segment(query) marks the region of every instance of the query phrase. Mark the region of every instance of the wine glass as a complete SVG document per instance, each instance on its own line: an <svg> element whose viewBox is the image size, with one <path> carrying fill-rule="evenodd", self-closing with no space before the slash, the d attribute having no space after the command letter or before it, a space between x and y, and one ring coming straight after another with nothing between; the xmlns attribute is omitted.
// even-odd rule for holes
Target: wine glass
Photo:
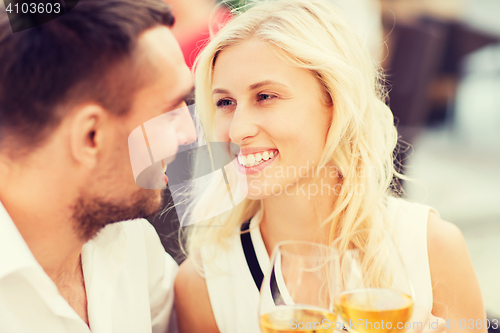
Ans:
<svg viewBox="0 0 500 333"><path fill-rule="evenodd" d="M335 297L335 309L343 323L344 328L350 332L359 333L381 333L404 332L406 324L412 315L415 298L413 288L400 255L389 233L382 229L368 229L356 231L348 237L340 237L332 244L339 254L339 262L340 268L337 272L337 291ZM368 238L374 242L370 245L366 245L361 240Z"/></svg>
<svg viewBox="0 0 500 333"><path fill-rule="evenodd" d="M334 294L338 287L334 286L338 268L338 255L332 247L316 243L304 241L285 241L277 244L272 254L270 268L265 274L262 285L259 311L260 317L260 326L263 333L312 332L325 333L334 331L336 320L334 312Z"/></svg>

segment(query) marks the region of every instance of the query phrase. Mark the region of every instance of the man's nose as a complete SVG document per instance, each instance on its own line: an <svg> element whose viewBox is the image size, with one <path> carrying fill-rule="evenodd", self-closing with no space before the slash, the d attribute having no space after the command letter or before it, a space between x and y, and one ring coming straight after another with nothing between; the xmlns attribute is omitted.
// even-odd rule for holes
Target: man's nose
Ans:
<svg viewBox="0 0 500 333"><path fill-rule="evenodd" d="M190 144L196 141L197 137L197 134L193 120L188 108L185 108L182 113L178 120L177 125L177 137L179 146L184 145Z"/></svg>

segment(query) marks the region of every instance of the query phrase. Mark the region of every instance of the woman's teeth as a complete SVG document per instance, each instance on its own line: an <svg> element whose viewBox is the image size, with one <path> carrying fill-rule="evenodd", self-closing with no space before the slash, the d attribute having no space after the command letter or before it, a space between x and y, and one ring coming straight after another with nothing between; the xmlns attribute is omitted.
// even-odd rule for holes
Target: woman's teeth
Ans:
<svg viewBox="0 0 500 333"><path fill-rule="evenodd" d="M274 157L278 152L279 151L273 150L271 151L265 151L261 153L251 154L245 155L238 155L238 160L239 164L246 167L250 167L258 165Z"/></svg>

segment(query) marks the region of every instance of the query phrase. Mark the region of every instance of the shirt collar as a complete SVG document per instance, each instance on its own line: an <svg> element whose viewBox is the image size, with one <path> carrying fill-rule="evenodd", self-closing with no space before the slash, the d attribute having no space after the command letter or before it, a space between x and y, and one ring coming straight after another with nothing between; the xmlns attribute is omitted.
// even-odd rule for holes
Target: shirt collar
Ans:
<svg viewBox="0 0 500 333"><path fill-rule="evenodd" d="M82 252L82 262L87 294L96 284L98 288L101 283L105 283L109 284L105 288L110 293L113 289L127 254L129 242L128 237L122 226L123 222L110 224L105 227L93 238L83 245ZM100 278L94 279L95 275Z"/></svg>
<svg viewBox="0 0 500 333"><path fill-rule="evenodd" d="M12 273L28 267L38 267L40 266L34 257L19 231L10 216L1 202L0 203L0 279Z"/></svg>
<svg viewBox="0 0 500 333"><path fill-rule="evenodd" d="M12 273L28 267L34 267L41 268L10 216L0 200L0 279ZM128 244L128 238L120 223L111 224L102 229L95 237L85 244L83 250L87 253L81 255L89 254L93 252L97 249L97 256L99 260L104 266L111 265L107 267L113 271L118 270L125 257L125 250ZM90 264L86 267L91 270Z"/></svg>
<svg viewBox="0 0 500 333"><path fill-rule="evenodd" d="M85 244L82 249L82 263L88 302L88 315L92 330L106 332L111 332L113 325L113 309L108 306L104 306L112 303L120 275L123 270L123 264L127 256L136 255L130 252L128 237L122 224L127 222L109 224L105 227L92 239Z"/></svg>

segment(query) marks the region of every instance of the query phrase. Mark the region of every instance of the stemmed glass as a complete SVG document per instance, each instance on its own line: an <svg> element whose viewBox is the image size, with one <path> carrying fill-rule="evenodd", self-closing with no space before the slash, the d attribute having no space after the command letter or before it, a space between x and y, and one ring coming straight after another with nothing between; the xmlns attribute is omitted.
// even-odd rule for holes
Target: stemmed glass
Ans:
<svg viewBox="0 0 500 333"><path fill-rule="evenodd" d="M338 255L334 248L320 244L303 241L285 241L277 244L271 257L271 267L265 275L261 289L261 298L259 311L260 317L260 326L263 333L312 332L325 333L334 331L336 319L334 312L334 293L340 288L334 285L338 271Z"/></svg>
<svg viewBox="0 0 500 333"><path fill-rule="evenodd" d="M335 297L335 309L343 323L344 328L350 332L363 333L381 333L404 332L406 324L412 315L415 298L414 291L403 262L390 234L382 229L367 229L358 231L350 235L349 239L345 237L337 238L333 245L338 250L340 268L337 272L337 289ZM354 244L367 237L374 241L372 245Z"/></svg>

